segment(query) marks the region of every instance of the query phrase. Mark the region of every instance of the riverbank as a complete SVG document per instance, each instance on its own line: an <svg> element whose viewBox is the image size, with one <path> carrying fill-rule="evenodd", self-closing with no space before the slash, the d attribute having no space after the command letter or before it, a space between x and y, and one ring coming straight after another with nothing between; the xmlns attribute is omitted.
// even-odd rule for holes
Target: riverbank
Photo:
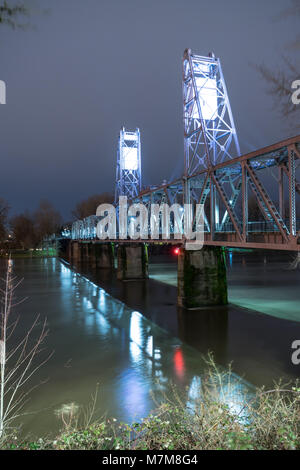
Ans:
<svg viewBox="0 0 300 470"><path fill-rule="evenodd" d="M70 408L62 413L63 430L53 439L44 438L19 440L18 435L13 435L3 440L0 449L21 450L300 450L300 389L296 386L276 387L272 390L258 389L255 395L250 399L237 412L223 397L228 391L220 388L219 384L223 382L223 377L212 363L207 381L202 384L201 399L191 404L182 403L179 391L174 387L171 399L166 397L164 402L152 413L140 421L129 424L125 424L114 418L102 420L91 424L95 402L91 404L84 423L80 425L78 415ZM227 377L231 371L226 371Z"/></svg>
<svg viewBox="0 0 300 470"><path fill-rule="evenodd" d="M16 249L7 251L3 250L0 253L0 258L4 259L8 259L9 257L13 259L17 259L38 258L49 258L56 257L57 255L57 250L54 248L50 248L48 249L32 249L28 250Z"/></svg>

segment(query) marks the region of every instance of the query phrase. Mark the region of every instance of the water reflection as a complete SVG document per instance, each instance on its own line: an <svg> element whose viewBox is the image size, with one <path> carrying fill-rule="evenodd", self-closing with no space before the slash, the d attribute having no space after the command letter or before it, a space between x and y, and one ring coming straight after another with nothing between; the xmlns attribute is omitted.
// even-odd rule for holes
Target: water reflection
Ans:
<svg viewBox="0 0 300 470"><path fill-rule="evenodd" d="M181 347L177 347L174 353L173 358L175 371L176 375L179 379L183 379L185 375L185 365L183 353Z"/></svg>
<svg viewBox="0 0 300 470"><path fill-rule="evenodd" d="M47 384L32 393L32 399L26 411L38 411L37 415L29 415L25 418L24 433L30 431L37 434L55 432L60 426L54 410L63 409L65 404L87 405L98 383L100 384L100 399L97 405L97 416L107 415L129 422L146 416L155 406L150 391L158 400L162 392L171 397L172 383L177 384L184 402L191 406L201 395L201 386L205 376L206 365L200 353L148 319L137 310L116 299L93 282L71 270L70 267L55 260L35 259L28 262L16 260L14 268L16 276L26 278L19 293L22 298L30 292L29 301L22 305L24 321L30 323L36 310L48 317L50 333L47 343L48 350L54 350L55 354L39 373L35 380L46 377L51 378ZM215 320L211 319L208 329L197 333L212 340ZM190 338L192 318L186 320L181 318L182 329ZM235 393L242 398L245 387L248 391L248 384L242 382L240 388L236 387ZM149 286L141 282L139 296L148 295ZM127 295L133 295L133 284L127 283L128 288ZM229 399L226 394L219 399Z"/></svg>
<svg viewBox="0 0 300 470"><path fill-rule="evenodd" d="M187 311L179 308L177 312L178 318L178 328L180 338L187 343L196 347L205 355L208 351L214 351L214 356L216 361L222 363L227 356L228 332L228 307L225 306L218 309L219 310L210 308L197 311Z"/></svg>
<svg viewBox="0 0 300 470"><path fill-rule="evenodd" d="M199 354L154 324L137 311L129 309L124 303L115 299L101 288L87 280L92 289L89 300L86 297L86 310L97 311L97 319L100 335L107 336L112 325L116 333L119 328L127 336L130 361L135 372L127 368L122 375L122 391L126 390L126 408L134 413L145 408L142 404L143 400L149 401L149 386L145 387L145 382L140 380L140 375L136 375L136 370L143 376L151 377L153 381L149 383L152 390L167 390L172 381L183 387L187 405L192 408L201 397L201 375L194 374L196 368L202 375L205 369L203 361ZM193 337L197 338L198 345L200 336L204 354L208 351L212 345L220 344L219 356L223 356L226 343L228 318L228 313L226 307L217 312L213 310L201 310L201 328L199 328L199 312L188 312L178 309L178 319L182 338L187 340L189 344L193 344ZM218 386L220 400L229 406L232 411L239 412L244 405L245 394L251 393L252 387L235 374L224 374L224 382ZM127 283L127 297L133 294L134 283ZM144 283L139 283L144 288L139 290L143 297L147 288ZM173 371L170 367L173 363Z"/></svg>

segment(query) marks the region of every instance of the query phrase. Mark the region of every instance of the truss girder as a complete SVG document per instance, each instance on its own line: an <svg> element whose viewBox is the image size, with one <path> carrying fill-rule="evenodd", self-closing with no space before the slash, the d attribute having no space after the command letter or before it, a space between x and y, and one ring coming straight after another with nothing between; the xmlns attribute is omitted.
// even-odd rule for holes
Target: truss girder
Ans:
<svg viewBox="0 0 300 470"><path fill-rule="evenodd" d="M299 235L298 226L296 196L299 184L296 178L296 174L300 140L300 136L293 139L277 145L278 151L272 149L272 165L260 164L266 161L265 149L261 149L261 157L257 150L253 155L248 154L208 169L202 170L190 177L177 180L173 182L139 194L131 202L144 202L150 214L152 204L181 204L188 199L193 204L204 204L205 212L204 217L206 238L205 244L218 244L230 246L253 247L279 249L299 250L298 239ZM268 171L275 166L281 168L286 176L287 184L288 221L285 220L276 206L276 202L264 186L260 176L264 171ZM91 216L83 220L75 221L72 226L72 239L81 240L87 240L96 239L96 227L99 217ZM224 223L211 227L210 210L210 194L212 187L217 192L224 207L223 218L229 219ZM252 190L256 198L261 211L265 218L266 222L248 222L248 187ZM257 243L252 240L255 233L267 241ZM267 242L272 234L275 242ZM241 200L240 208L236 203ZM281 182L278 186L280 192Z"/></svg>
<svg viewBox="0 0 300 470"><path fill-rule="evenodd" d="M281 216L277 210L272 200L268 194L262 183L257 176L249 164L245 163L246 169L253 183L256 190L255 193L263 203L262 207L266 217L267 218L271 216L286 241L289 233L287 228Z"/></svg>

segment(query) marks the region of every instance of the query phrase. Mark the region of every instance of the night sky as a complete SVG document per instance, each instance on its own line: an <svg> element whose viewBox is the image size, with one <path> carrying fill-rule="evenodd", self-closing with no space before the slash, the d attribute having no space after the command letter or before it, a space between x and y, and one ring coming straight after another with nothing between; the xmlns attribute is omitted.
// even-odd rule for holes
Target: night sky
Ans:
<svg viewBox="0 0 300 470"><path fill-rule="evenodd" d="M266 92L267 86L253 65L263 63L274 69L282 66L287 44L294 40L297 32L297 21L291 17L280 19L280 12L288 6L288 0L57 0L29 1L24 3L31 7L30 27L25 30L12 30L4 26L0 26L0 79L7 83L7 105L0 105L1 133L0 143L1 167L1 197L7 199L12 208L11 214L25 210L34 211L42 197L50 200L67 220L77 202L90 195L114 189L118 129L124 125L129 129L140 128L142 144L142 176L144 185L159 183L180 175L183 167L183 146L181 64L183 50L188 47L195 53L206 56L210 50L220 57L242 150L247 152L296 134L273 108L273 97Z"/></svg>

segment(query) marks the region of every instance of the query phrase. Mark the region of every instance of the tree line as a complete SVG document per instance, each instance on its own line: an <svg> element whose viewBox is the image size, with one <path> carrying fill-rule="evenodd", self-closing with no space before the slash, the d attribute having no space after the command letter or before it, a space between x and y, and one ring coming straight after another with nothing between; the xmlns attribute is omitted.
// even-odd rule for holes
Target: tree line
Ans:
<svg viewBox="0 0 300 470"><path fill-rule="evenodd" d="M38 208L32 212L26 211L10 217L10 207L6 199L0 198L0 242L3 247L8 242L14 248L28 249L38 247L43 239L49 235L60 232L63 226L71 225L72 221L65 222L60 213L49 201L45 200L40 201ZM113 200L113 196L107 193L93 195L77 203L72 213L72 220L80 219L96 214L96 210L99 204L104 203L111 203Z"/></svg>
<svg viewBox="0 0 300 470"><path fill-rule="evenodd" d="M72 213L72 218L68 221L64 221L58 210L56 210L50 202L46 200L42 200L37 209L33 212L26 211L9 218L10 208L6 200L0 198L0 246L5 248L5 243L9 243L10 247L24 249L37 248L45 237L54 233L60 233L64 227L71 227L73 221L87 217L91 215L95 215L98 205L105 203L113 203L113 195L107 192L93 195L77 203ZM254 195L250 195L248 202L248 220L254 222L265 220L261 210ZM286 202L283 217L289 218L288 204Z"/></svg>

